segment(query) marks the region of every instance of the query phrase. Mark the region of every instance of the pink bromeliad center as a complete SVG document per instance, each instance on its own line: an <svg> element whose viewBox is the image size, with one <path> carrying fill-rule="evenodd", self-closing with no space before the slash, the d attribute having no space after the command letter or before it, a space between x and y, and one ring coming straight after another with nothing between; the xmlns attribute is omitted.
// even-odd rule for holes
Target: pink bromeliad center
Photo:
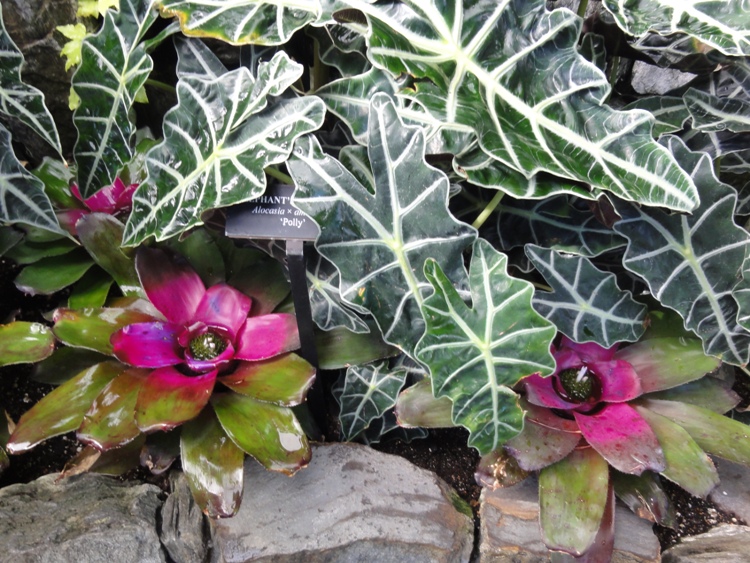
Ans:
<svg viewBox="0 0 750 563"><path fill-rule="evenodd" d="M576 368L570 368L562 370L553 381L553 386L558 395L563 399L571 403L592 405L597 403L601 400L602 392L602 387L600 378L589 365L584 364Z"/></svg>
<svg viewBox="0 0 750 563"><path fill-rule="evenodd" d="M294 316L290 314L278 313L251 316L252 300L231 286L221 283L206 288L198 275L185 260L172 257L157 249L142 248L136 257L136 267L145 292L156 309L163 315L164 319L130 324L115 332L111 338L114 354L121 361L132 366L157 369L157 375L174 378L176 369L184 376L211 374L213 379L238 363L265 360L299 348L299 337ZM169 367L170 371L158 371Z"/></svg>

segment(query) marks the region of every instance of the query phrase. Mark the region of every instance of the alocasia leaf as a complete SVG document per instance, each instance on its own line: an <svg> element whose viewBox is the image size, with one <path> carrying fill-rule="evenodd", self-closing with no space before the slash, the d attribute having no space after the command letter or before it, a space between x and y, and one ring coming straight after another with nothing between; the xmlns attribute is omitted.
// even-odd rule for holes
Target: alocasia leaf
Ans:
<svg viewBox="0 0 750 563"><path fill-rule="evenodd" d="M626 245L625 239L599 222L591 211L575 207L570 197L562 195L537 201L520 199L504 198L498 208L496 227L502 249L506 250L532 242L544 247L588 257L598 256L604 252Z"/></svg>
<svg viewBox="0 0 750 563"><path fill-rule="evenodd" d="M719 97L690 87L683 97L686 106L691 115L693 128L704 131L720 131L727 130L738 133L743 132L750 132L750 102L744 99L728 98Z"/></svg>
<svg viewBox="0 0 750 563"><path fill-rule="evenodd" d="M297 137L320 127L324 114L324 104L313 96L301 98L276 98L301 76L303 69L282 52L276 54L270 62L260 64L257 79L244 67L222 74L217 78L203 78L195 74L195 52L182 47L178 71L179 81L177 87L178 105L167 113L164 120L165 139L147 154L148 181L140 186L133 199L133 210L125 229L124 244L135 245L152 236L161 241L202 223L201 212L249 200L262 194L266 187L265 166L283 161L288 157L292 144ZM186 64L190 74L181 76ZM198 51L208 51L205 46Z"/></svg>
<svg viewBox="0 0 750 563"><path fill-rule="evenodd" d="M362 74L333 81L316 91L331 112L342 120L351 130L356 141L361 144L367 144L370 98L380 91L395 97L394 106L404 123L423 127L427 142L426 153L453 153L464 149L473 139L473 130L469 127L449 123L433 116L415 104L409 104L403 96L395 96L404 86L381 69L374 68Z"/></svg>
<svg viewBox="0 0 750 563"><path fill-rule="evenodd" d="M394 74L409 73L417 79L414 99L430 112L441 116L448 122L475 128L482 151L528 177L541 170L590 184L595 188L610 190L624 199L689 211L699 202L695 187L665 148L657 145L651 138L651 116L643 111L620 112L602 103L610 91L605 75L576 51L581 22L570 10L547 11L545 3L515 0L499 3L486 0L456 0L448 4L431 1L371 4L365 0L349 0L349 4L366 13L370 24L368 57Z"/></svg>
<svg viewBox="0 0 750 563"><path fill-rule="evenodd" d="M49 199L45 193L43 182L28 172L16 158L12 149L10 132L0 124L0 224L7 223L22 223L57 233L63 233L58 223Z"/></svg>
<svg viewBox="0 0 750 563"><path fill-rule="evenodd" d="M319 328L325 331L340 327L344 327L349 330L356 333L369 333L369 328L365 322L356 312L347 307L346 303L342 301L339 291L339 274L335 267L322 256L318 256L316 262L308 261L307 277L309 296L313 319Z"/></svg>
<svg viewBox="0 0 750 563"><path fill-rule="evenodd" d="M0 111L4 114L18 119L28 126L56 150L59 154L63 154L56 126L52 117L44 102L44 94L39 90L23 82L21 76L21 70L24 60L23 55L6 31L2 15L2 8L0 5L0 62Z"/></svg>
<svg viewBox="0 0 750 563"><path fill-rule="evenodd" d="M137 93L141 89L153 67L153 62L140 42L158 16L154 8L154 0L121 0L119 12L107 11L102 28L96 35L87 36L83 41L81 65L73 76L72 85L82 102L74 114L74 122L78 132L78 140L75 146L74 155L78 168L78 185L82 195L87 198L100 189L113 183L120 169L126 165L133 155L132 141L135 133L135 124L129 115Z"/></svg>
<svg viewBox="0 0 750 563"><path fill-rule="evenodd" d="M727 55L750 55L750 12L746 0L728 1L682 0L678 2L671 0L604 0L603 4L614 16L618 25L630 35L639 36L651 31L664 35L679 33L686 33Z"/></svg>
<svg viewBox="0 0 750 563"><path fill-rule="evenodd" d="M344 440L351 440L366 429L374 419L382 417L388 409L394 407L399 393L406 380L407 372L404 368L390 369L386 362L361 366L352 366L347 369L342 393L339 400L341 409L339 414Z"/></svg>
<svg viewBox="0 0 750 563"><path fill-rule="evenodd" d="M166 16L175 16L179 18L183 32L188 35L217 38L236 45L245 44L276 45L287 43L294 32L308 24L317 21L322 13L321 0L219 0L159 0L162 13Z"/></svg>
<svg viewBox="0 0 750 563"><path fill-rule="evenodd" d="M485 240L475 242L470 267L471 308L465 304L452 282L435 261L429 260L425 266L425 273L436 292L424 301L423 310L428 330L419 343L416 353L419 360L429 367L435 397L448 396L453 402L453 421L468 428L471 434L468 443L484 454L489 453L520 432L523 426L523 412L518 403L518 397L512 388L520 379L533 373L550 374L554 371L555 362L550 353L550 345L556 333L555 327L531 308L533 286L528 282L510 277L506 271L507 258L493 249Z"/></svg>
<svg viewBox="0 0 750 563"><path fill-rule="evenodd" d="M454 162L454 170L473 184L487 188L498 189L516 198L546 198L560 194L570 194L585 199L592 199L597 197L588 186L568 180L543 172L536 174L529 178L524 174L506 165L483 150L478 144L474 144L455 157Z"/></svg>
<svg viewBox="0 0 750 563"><path fill-rule="evenodd" d="M648 111L654 116L655 122L653 129L653 134L656 139L664 134L673 133L677 132L683 129L684 123L690 118L690 114L686 105L681 97L673 96L653 96L642 98L625 106L625 110L640 109Z"/></svg>
<svg viewBox="0 0 750 563"><path fill-rule="evenodd" d="M375 193L370 192L338 161L324 154L315 138L306 137L299 140L287 165L297 187L293 203L314 219L322 230L316 244L320 253L334 264L340 272L340 292L343 299L357 309L369 311L376 319L386 341L411 354L425 325L419 308L429 287L422 270L426 258L435 258L456 284L465 278L461 252L476 236L474 230L456 221L447 210L449 181L443 173L424 163L424 135L418 128L406 126L398 116L393 103L386 94L377 94L371 100L368 149L375 180Z"/></svg>
<svg viewBox="0 0 750 563"><path fill-rule="evenodd" d="M705 353L719 357L728 363L741 365L747 363L750 344L750 336L737 322L738 306L731 293L741 274L741 269L750 241L750 235L734 224L732 217L736 202L736 193L728 186L719 182L714 174L711 160L706 154L690 152L681 140L671 136L666 142L670 149L693 176L701 196L701 206L691 215L670 215L660 210L649 210L620 202L615 206L622 219L614 225L615 230L628 238L629 242L624 258L625 267L644 278L648 284L653 296L663 304L677 311L684 319L685 327L693 331L702 339Z"/></svg>
<svg viewBox="0 0 750 563"><path fill-rule="evenodd" d="M623 291L618 288L614 274L604 272L595 267L587 258L579 256L564 256L556 251L529 244L525 248L527 256L553 289L553 292L536 291L532 302L535 309L556 326L558 330L577 342L595 342L607 348L621 341L636 341L645 331L646 306L635 301L629 291Z"/></svg>
<svg viewBox="0 0 750 563"><path fill-rule="evenodd" d="M308 27L305 32L318 42L320 60L327 65L335 67L343 77L354 76L367 71L370 65L364 50L364 37L341 25L318 27Z"/></svg>

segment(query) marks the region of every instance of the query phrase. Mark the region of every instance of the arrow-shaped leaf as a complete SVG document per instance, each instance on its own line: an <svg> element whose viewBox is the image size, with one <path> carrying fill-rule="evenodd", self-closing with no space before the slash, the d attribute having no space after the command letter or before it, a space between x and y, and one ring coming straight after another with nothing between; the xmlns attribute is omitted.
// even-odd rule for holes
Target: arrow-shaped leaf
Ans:
<svg viewBox="0 0 750 563"><path fill-rule="evenodd" d="M686 33L727 55L750 55L750 11L745 1L727 1L681 0L677 2L670 0L604 0L603 4L614 16L619 26L630 35L639 36L651 31L664 35L679 33Z"/></svg>
<svg viewBox="0 0 750 563"><path fill-rule="evenodd" d="M287 42L295 31L318 19L322 12L320 0L278 0L272 1L254 0L160 0L161 12L166 16L175 16L179 18L183 32L188 35L216 38L234 44L280 45Z"/></svg>
<svg viewBox="0 0 750 563"><path fill-rule="evenodd" d="M738 305L730 293L739 280L741 269L750 241L748 233L735 225L732 218L736 202L736 193L728 186L719 182L714 174L711 160L707 154L690 152L682 141L674 136L667 139L668 147L691 173L699 189L702 204L692 215L670 215L660 210L650 210L623 203L616 203L617 211L623 219L614 225L615 230L628 238L629 242L624 258L625 267L644 278L648 284L653 296L665 305L677 311L684 319L685 327L693 331L702 339L705 353L719 357L730 364L747 364L750 341L750 335L737 323Z"/></svg>
<svg viewBox="0 0 750 563"><path fill-rule="evenodd" d="M474 136L472 128L450 123L425 111L417 104L410 104L403 96L396 96L401 87L397 81L381 69L374 68L362 74L333 81L316 91L326 104L329 110L343 121L352 131L355 141L362 144L367 144L369 110L371 97L378 92L384 92L395 97L394 103L398 113L405 123L423 127L427 142L427 154L460 152L470 143Z"/></svg>
<svg viewBox="0 0 750 563"><path fill-rule="evenodd" d="M61 144L53 118L44 103L44 94L39 90L22 82L21 69L24 60L23 55L5 29L2 13L2 7L0 7L0 110L3 114L17 118L28 126L54 148L58 154L62 154Z"/></svg>
<svg viewBox="0 0 750 563"><path fill-rule="evenodd" d="M685 105L689 111L693 121L693 128L704 131L720 131L727 130L738 133L743 132L750 132L750 102L740 99L719 97L690 87L683 97Z"/></svg>
<svg viewBox="0 0 750 563"><path fill-rule="evenodd" d="M579 256L564 256L556 251L529 244L525 248L526 254L554 290L552 293L536 291L533 301L534 308L556 326L558 330L577 342L595 342L607 348L621 341L636 341L643 333L646 310L645 306L633 300L630 291L621 291L617 286L614 274L603 272L595 267L587 258Z"/></svg>
<svg viewBox="0 0 750 563"><path fill-rule="evenodd" d="M371 101L368 150L375 182L375 193L370 192L339 162L323 153L317 141L313 137L300 138L287 165L297 187L293 203L314 219L321 229L317 244L318 251L336 266L340 273L340 292L343 299L356 308L368 311L375 317L386 341L411 354L425 325L419 308L429 287L422 271L426 258L436 258L455 284L466 278L460 253L476 236L474 230L455 220L447 209L449 182L446 175L424 163L424 135L418 128L406 126L398 116L393 103L386 94L377 94Z"/></svg>
<svg viewBox="0 0 750 563"><path fill-rule="evenodd" d="M341 408L339 418L345 440L351 440L370 426L372 421L383 416L387 410L395 406L398 395L406 380L407 372L404 368L390 369L385 362L360 366L353 366L347 369L342 392L339 401Z"/></svg>
<svg viewBox="0 0 750 563"><path fill-rule="evenodd" d="M13 154L10 132L0 124L0 223L23 223L57 233L64 233L59 226L51 204L44 190L43 182L26 170Z"/></svg>
<svg viewBox="0 0 750 563"><path fill-rule="evenodd" d="M246 201L262 195L266 185L264 167L284 161L290 153L292 144L297 137L320 127L324 114L324 104L316 97L277 99L271 104L271 98L278 96L300 77L303 69L282 52L276 54L269 63L260 63L257 80L244 67L222 74L218 79L204 79L196 76L194 65L190 62L195 52L181 48L180 74L183 57L189 66L189 74L181 77L177 87L178 104L164 118L164 140L147 154L148 180L140 186L133 199L133 209L124 234L124 244L135 245L151 236L163 240L202 223L201 212Z"/></svg>
<svg viewBox="0 0 750 563"><path fill-rule="evenodd" d="M372 4L364 0L349 0L349 4L367 14L370 24L368 57L394 74L409 73L418 80L413 98L431 113L445 117L445 121L475 128L482 149L494 158L529 177L542 170L613 192L624 199L689 211L699 202L694 185L668 152L651 140L651 116L641 111L621 112L602 104L610 90L605 75L576 51L581 22L570 10L547 11L544 3L513 0L498 3L473 0L456 0L448 4L434 0L381 3Z"/></svg>
<svg viewBox="0 0 750 563"><path fill-rule="evenodd" d="M355 333L369 333L369 328L365 322L356 312L348 308L341 298L339 291L339 274L333 265L322 257L318 255L318 260L313 264L308 264L307 277L309 292L309 297L313 320L321 330L327 331L335 328L344 327Z"/></svg>
<svg viewBox="0 0 750 563"><path fill-rule="evenodd" d="M657 138L665 134L678 132L683 129L684 123L690 118L690 114L682 98L675 96L653 96L640 99L627 105L624 109L628 110L635 109L640 109L648 111L654 116L655 122L653 129L653 135Z"/></svg>
<svg viewBox="0 0 750 563"><path fill-rule="evenodd" d="M523 412L518 403L518 398L512 387L522 378L533 373L552 374L556 365L550 353L550 345L556 333L555 327L530 307L533 287L530 283L510 277L506 270L507 258L493 249L486 241L479 239L475 244L470 266L471 309L464 303L450 279L434 261L427 261L425 273L436 292L424 301L423 309L428 330L417 347L417 357L430 368L434 397L448 396L453 402L453 422L467 427L471 434L468 443L485 455L519 433L523 426Z"/></svg>
<svg viewBox="0 0 750 563"><path fill-rule="evenodd" d="M78 139L73 153L78 167L79 189L84 197L88 197L114 181L119 171L129 162L133 155L132 139L135 133L135 125L129 114L138 91L142 88L152 69L153 62L140 42L159 14L153 9L154 0L121 0L119 12L107 11L102 29L97 34L84 39L82 49L82 61L72 80L73 87L81 99L81 103L74 113L74 122L78 132Z"/></svg>
<svg viewBox="0 0 750 563"><path fill-rule="evenodd" d="M537 201L520 199L504 198L498 209L496 226L502 249L506 250L531 242L545 247L589 257L597 256L609 250L624 246L625 240L616 233L599 222L591 211L585 211L574 206L568 196L561 195Z"/></svg>

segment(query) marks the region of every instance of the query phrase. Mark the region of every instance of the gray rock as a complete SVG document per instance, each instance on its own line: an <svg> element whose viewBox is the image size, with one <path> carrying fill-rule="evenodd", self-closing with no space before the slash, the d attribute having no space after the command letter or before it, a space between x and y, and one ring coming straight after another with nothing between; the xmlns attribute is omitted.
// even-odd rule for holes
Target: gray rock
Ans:
<svg viewBox="0 0 750 563"><path fill-rule="evenodd" d="M750 558L748 547L750 543L750 527L727 524L723 524L704 534L682 538L681 543L665 551L662 558L663 563L746 563Z"/></svg>
<svg viewBox="0 0 750 563"><path fill-rule="evenodd" d="M188 485L187 480L183 473L175 471L170 476L171 492L162 509L161 541L171 558L178 563L203 563L207 558L210 545L210 540L207 519L195 502Z"/></svg>
<svg viewBox="0 0 750 563"><path fill-rule="evenodd" d="M156 531L156 517L161 504L159 497L161 491L153 485L132 485L99 475L85 474L56 482L57 475L48 475L28 484L13 485L0 490L0 562L16 563L23 562L68 563L72 562L143 563L164 562L165 558Z"/></svg>
<svg viewBox="0 0 750 563"><path fill-rule="evenodd" d="M480 538L479 563L545 563L550 561L550 554L541 539L539 523L538 485L536 479L530 478L515 486L493 490L484 489L480 501ZM651 524L637 517L627 508L617 504L615 516L615 543L612 563L656 563L660 561L660 546L651 529Z"/></svg>
<svg viewBox="0 0 750 563"><path fill-rule="evenodd" d="M720 480L719 485L709 494L709 500L722 510L736 515L747 523L750 523L750 489L748 485L750 481L750 468L718 458L714 458L714 462L717 468Z"/></svg>
<svg viewBox="0 0 750 563"><path fill-rule="evenodd" d="M633 66L632 73L632 80L631 84L634 90L640 94L651 94L662 95L672 90L680 88L692 80L697 75L675 69L663 68L640 61L636 61Z"/></svg>
<svg viewBox="0 0 750 563"><path fill-rule="evenodd" d="M213 560L231 563L269 561L276 563L354 563L358 562L403 563L468 562L473 544L473 523L470 509L452 489L431 472L415 467L406 460L354 444L326 444L315 447L310 465L292 478L265 470L257 462L246 462L244 494L240 511L233 519L212 520L214 545Z"/></svg>

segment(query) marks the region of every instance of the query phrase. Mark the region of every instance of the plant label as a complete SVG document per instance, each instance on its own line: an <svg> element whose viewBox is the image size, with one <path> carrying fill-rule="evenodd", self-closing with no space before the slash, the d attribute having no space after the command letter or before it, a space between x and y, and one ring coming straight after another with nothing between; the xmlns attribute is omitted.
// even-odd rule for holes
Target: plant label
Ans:
<svg viewBox="0 0 750 563"><path fill-rule="evenodd" d="M263 195L242 205L235 206L227 210L226 229L227 236L234 238L270 239L314 241L319 233L318 225L308 216L291 205L291 199L295 186L277 184L268 187Z"/></svg>

